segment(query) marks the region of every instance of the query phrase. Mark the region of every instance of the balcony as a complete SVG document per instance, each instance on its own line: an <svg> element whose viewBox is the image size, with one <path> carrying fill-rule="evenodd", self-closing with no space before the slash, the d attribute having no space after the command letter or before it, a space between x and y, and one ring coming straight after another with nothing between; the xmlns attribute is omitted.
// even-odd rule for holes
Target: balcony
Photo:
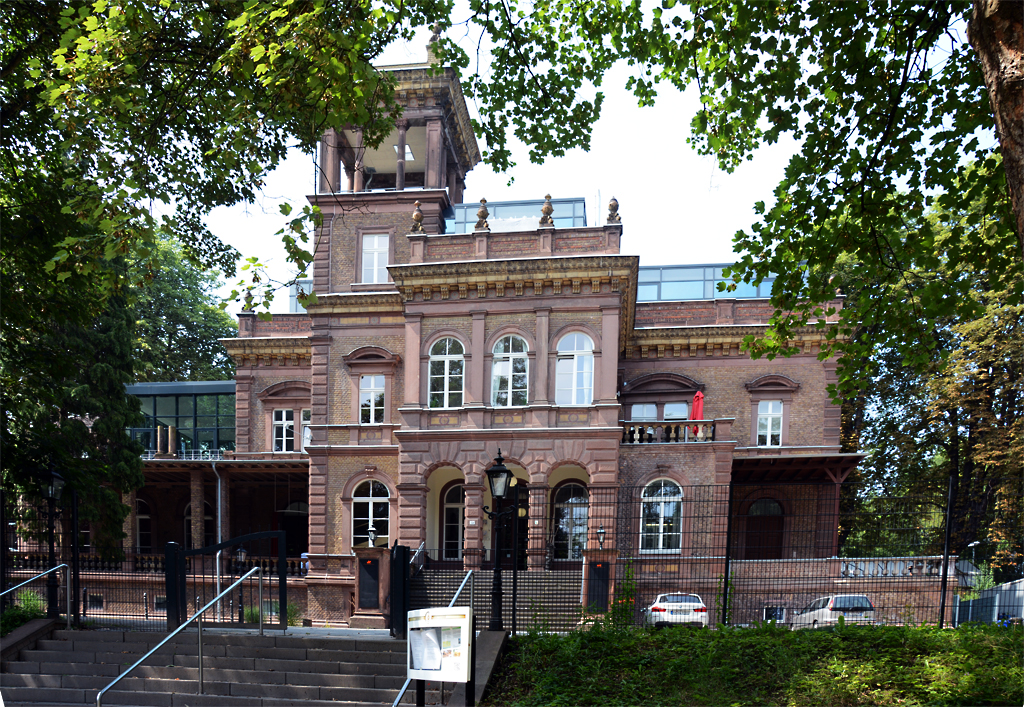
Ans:
<svg viewBox="0 0 1024 707"><path fill-rule="evenodd" d="M669 421L619 421L623 431L621 444L672 444L703 443L715 441L716 421L712 420L673 420Z"/></svg>

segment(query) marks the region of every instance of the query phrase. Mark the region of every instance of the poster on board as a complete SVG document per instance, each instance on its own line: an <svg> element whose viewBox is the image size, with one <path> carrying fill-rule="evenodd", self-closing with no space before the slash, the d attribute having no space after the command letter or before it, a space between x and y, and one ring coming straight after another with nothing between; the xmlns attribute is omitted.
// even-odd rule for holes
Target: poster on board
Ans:
<svg viewBox="0 0 1024 707"><path fill-rule="evenodd" d="M468 682L470 675L470 658L473 647L472 624L472 609L467 607L448 607L408 611L407 676L411 679L418 679L451 682Z"/></svg>

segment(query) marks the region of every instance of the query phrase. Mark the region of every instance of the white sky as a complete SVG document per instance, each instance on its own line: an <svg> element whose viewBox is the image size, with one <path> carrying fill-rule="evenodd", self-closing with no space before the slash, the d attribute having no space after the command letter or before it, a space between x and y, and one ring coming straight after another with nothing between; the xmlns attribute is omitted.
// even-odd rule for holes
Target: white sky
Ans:
<svg viewBox="0 0 1024 707"><path fill-rule="evenodd" d="M527 148L517 141L513 146L513 159L518 163L509 174L498 174L482 163L466 175L465 202L539 199L549 192L554 198L586 197L588 225L605 222L608 201L613 195L619 200L623 229L621 253L640 256L641 265L659 265L733 262L732 238L737 230L748 230L755 220L754 203L760 200L772 203L772 193L797 145L790 140L762 148L731 175L720 171L712 159L700 156L686 144L690 122L700 106L695 88L684 92L663 85L655 107L638 108L634 97L623 89L628 74L624 67L611 71L602 86L605 96L601 119L595 125L589 153L577 149L539 165L530 163ZM300 209L314 189L314 166L311 158L295 150L269 178L259 203L215 209L206 220L214 234L240 251L243 257L258 256L278 282L294 275L276 233L286 221L279 213L279 204L287 200ZM380 64L425 62L428 33L421 33L413 43L391 48ZM287 291L280 291L270 311L286 312L288 304ZM233 303L227 310L236 314L242 307ZM228 286L217 293L225 297L232 288ZM506 185L510 175L515 179L513 186Z"/></svg>

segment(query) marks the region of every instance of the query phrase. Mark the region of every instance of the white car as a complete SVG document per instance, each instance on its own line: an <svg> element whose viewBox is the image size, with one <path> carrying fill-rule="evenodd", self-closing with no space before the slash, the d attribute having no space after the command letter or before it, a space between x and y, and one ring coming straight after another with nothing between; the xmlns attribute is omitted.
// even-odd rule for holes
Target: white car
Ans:
<svg viewBox="0 0 1024 707"><path fill-rule="evenodd" d="M698 627L706 627L709 621L708 610L701 598L697 594L679 592L658 595L653 603L643 611L643 620L645 625L661 628L666 626L686 624Z"/></svg>
<svg viewBox="0 0 1024 707"><path fill-rule="evenodd" d="M793 629L829 626L837 624L840 616L844 616L844 622L854 624L874 624L875 610L873 604L866 595L852 594L826 596L817 599L802 610L793 613L792 624Z"/></svg>

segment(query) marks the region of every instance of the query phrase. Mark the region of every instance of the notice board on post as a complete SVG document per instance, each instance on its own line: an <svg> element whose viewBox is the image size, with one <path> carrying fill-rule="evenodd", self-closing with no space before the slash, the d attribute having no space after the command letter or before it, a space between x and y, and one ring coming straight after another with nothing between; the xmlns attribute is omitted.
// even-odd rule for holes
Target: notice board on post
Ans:
<svg viewBox="0 0 1024 707"><path fill-rule="evenodd" d="M407 677L411 679L466 683L470 680L471 652L475 646L472 628L473 610L468 607L452 607L408 611L407 666Z"/></svg>

